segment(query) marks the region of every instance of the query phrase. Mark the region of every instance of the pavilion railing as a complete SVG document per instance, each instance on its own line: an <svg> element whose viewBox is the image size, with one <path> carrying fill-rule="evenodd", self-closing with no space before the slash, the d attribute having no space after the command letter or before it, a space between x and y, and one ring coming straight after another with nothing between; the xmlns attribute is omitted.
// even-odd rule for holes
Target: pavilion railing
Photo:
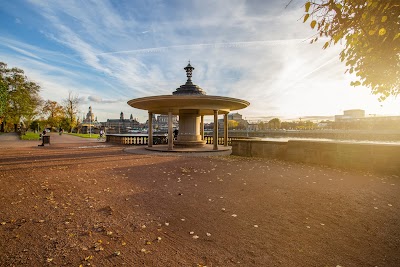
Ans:
<svg viewBox="0 0 400 267"><path fill-rule="evenodd" d="M131 134L133 135L119 134L110 134L106 135L106 142L115 143L113 144L130 145L148 145L148 136L139 135ZM163 135L156 135L154 136L153 137L153 143L154 145L161 144L167 144L168 142L168 137ZM228 146L232 146L232 140L247 139L247 137L228 137ZM209 135L207 135L203 137L206 142L206 144L213 144L213 136ZM224 137L219 135L218 140L218 145L224 145Z"/></svg>
<svg viewBox="0 0 400 267"><path fill-rule="evenodd" d="M113 144L130 145L148 145L148 136L130 135L124 135L113 134L109 135L106 135L106 142L115 143ZM153 136L153 143L154 145L161 144L167 144L167 136Z"/></svg>

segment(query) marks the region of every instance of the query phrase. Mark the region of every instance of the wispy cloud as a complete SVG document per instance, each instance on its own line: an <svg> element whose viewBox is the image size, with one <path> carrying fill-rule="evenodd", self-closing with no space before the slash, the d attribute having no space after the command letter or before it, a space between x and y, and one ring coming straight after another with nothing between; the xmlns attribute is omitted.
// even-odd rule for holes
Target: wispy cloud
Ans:
<svg viewBox="0 0 400 267"><path fill-rule="evenodd" d="M19 53L27 56L33 58L40 60L42 60L42 59L33 53L30 52L19 48L14 46L8 45L6 46L13 50Z"/></svg>
<svg viewBox="0 0 400 267"><path fill-rule="evenodd" d="M130 98L171 93L187 80L183 69L190 59L195 69L193 81L200 86L210 95L221 95L246 99L251 102L250 107L240 112L247 117L291 116L335 113L350 102L356 105L367 96L340 99L339 95L349 90L342 63L338 59L339 47L322 50L319 45L309 45L306 39L314 34L308 25L302 23L300 19L303 14L304 1L295 0L285 9L287 2L278 1L210 0L165 2L161 1L152 1L144 3L140 1L53 1L30 0L22 2L6 1L4 9L14 22L26 12L23 23L15 23L17 30L0 29L0 56L9 63L25 69L33 78L41 81L43 96L47 98L64 98L70 90L78 92L85 104L92 103L104 119L120 112L142 114L133 116L147 119L145 112L133 110L126 103ZM329 95L330 102L324 101L324 95Z"/></svg>

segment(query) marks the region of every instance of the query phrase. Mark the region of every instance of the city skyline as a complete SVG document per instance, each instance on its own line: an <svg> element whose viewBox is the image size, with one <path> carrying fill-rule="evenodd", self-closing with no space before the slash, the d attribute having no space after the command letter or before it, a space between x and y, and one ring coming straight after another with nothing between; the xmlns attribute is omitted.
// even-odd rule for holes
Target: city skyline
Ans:
<svg viewBox="0 0 400 267"><path fill-rule="evenodd" d="M240 112L247 120L254 121L265 117L292 120L308 117L332 117L350 109L364 109L366 114L387 115L400 115L399 99L392 97L383 102L378 102L378 96L371 95L369 88L349 86L354 76L345 73L345 65L339 59L341 44L322 50L323 42L311 45L308 40L315 34L308 25L302 23L304 1L294 0L286 8L286 1L184 1L136 3L129 1L100 1L92 2L70 1L65 2L25 1L5 1L0 9L0 59L11 67L22 68L28 77L42 86L40 95L44 98L60 102L67 97L69 91L79 95L81 102L79 118L91 105L99 121L115 118L122 112L144 121L148 118L146 112L132 108L125 102L134 98L155 95L169 95L187 80L183 69L189 60L194 68L193 82L203 88L208 94L240 98L250 101L250 106Z"/></svg>

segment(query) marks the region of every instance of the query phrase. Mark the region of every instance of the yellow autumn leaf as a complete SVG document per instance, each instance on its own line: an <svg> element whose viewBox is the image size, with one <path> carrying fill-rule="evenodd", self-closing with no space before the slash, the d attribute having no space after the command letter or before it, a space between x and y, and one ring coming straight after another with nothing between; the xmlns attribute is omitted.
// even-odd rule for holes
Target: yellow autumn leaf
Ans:
<svg viewBox="0 0 400 267"><path fill-rule="evenodd" d="M304 17L304 19L303 23L306 22L310 15L308 14L307 13Z"/></svg>
<svg viewBox="0 0 400 267"><path fill-rule="evenodd" d="M310 25L313 30L316 25L316 20L313 20Z"/></svg>
<svg viewBox="0 0 400 267"><path fill-rule="evenodd" d="M311 4L312 3L308 2L305 4L305 12L308 12Z"/></svg>
<svg viewBox="0 0 400 267"><path fill-rule="evenodd" d="M95 257L92 255L90 255L84 258L86 259L83 260L87 261L91 260Z"/></svg>
<svg viewBox="0 0 400 267"><path fill-rule="evenodd" d="M374 35L375 34L375 30L371 30L367 33L370 35Z"/></svg>
<svg viewBox="0 0 400 267"><path fill-rule="evenodd" d="M362 15L362 19L365 20L367 17L367 13L363 13Z"/></svg>
<svg viewBox="0 0 400 267"><path fill-rule="evenodd" d="M375 23L375 16L371 16L370 20L372 25L373 24Z"/></svg>
<svg viewBox="0 0 400 267"><path fill-rule="evenodd" d="M381 36L386 34L386 29L385 28L381 28L378 33L379 35L380 36Z"/></svg>
<svg viewBox="0 0 400 267"><path fill-rule="evenodd" d="M385 22L387 20L387 16L383 16L381 19L381 22Z"/></svg>
<svg viewBox="0 0 400 267"><path fill-rule="evenodd" d="M360 81L355 81L357 82L350 82L350 86L355 86L353 87L360 86L361 85Z"/></svg>

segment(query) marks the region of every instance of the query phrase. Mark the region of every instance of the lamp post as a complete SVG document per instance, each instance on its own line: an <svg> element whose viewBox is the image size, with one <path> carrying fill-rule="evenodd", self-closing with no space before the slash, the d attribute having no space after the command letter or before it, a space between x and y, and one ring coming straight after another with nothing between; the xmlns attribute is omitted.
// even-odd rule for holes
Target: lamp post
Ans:
<svg viewBox="0 0 400 267"><path fill-rule="evenodd" d="M246 119L245 117L246 125L246 136L249 137L249 124L247 120Z"/></svg>
<svg viewBox="0 0 400 267"><path fill-rule="evenodd" d="M90 116L89 121L89 135L91 138L91 120L92 122L91 117L91 113L90 115L89 118Z"/></svg>

